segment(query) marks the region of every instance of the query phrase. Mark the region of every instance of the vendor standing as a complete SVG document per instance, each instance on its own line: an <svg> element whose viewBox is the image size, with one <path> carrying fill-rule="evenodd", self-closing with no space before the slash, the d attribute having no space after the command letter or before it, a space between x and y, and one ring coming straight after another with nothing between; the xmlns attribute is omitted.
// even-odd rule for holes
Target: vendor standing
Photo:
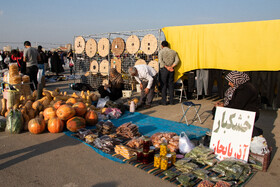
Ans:
<svg viewBox="0 0 280 187"><path fill-rule="evenodd" d="M144 105L144 108L150 108L154 95L155 86L157 82L157 78L156 77L157 73L155 69L154 69L150 66L142 64L143 65L138 65L129 68L129 73L130 75L135 77L136 81L140 84L141 94L139 105L140 106Z"/></svg>
<svg viewBox="0 0 280 187"><path fill-rule="evenodd" d="M170 95L169 102L172 106L174 103L173 99L174 95L174 68L179 62L179 58L176 52L168 47L168 45L169 45L167 41L163 41L161 44L162 49L159 52L159 56L160 74L160 78L161 90L162 98L161 103L162 105L166 105L167 103L166 99L167 95L167 87L169 90L169 97Z"/></svg>

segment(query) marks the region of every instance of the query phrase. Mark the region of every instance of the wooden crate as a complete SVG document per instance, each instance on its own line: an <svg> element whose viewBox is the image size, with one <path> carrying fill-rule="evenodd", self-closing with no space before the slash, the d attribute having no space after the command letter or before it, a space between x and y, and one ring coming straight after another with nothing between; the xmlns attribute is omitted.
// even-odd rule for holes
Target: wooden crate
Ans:
<svg viewBox="0 0 280 187"><path fill-rule="evenodd" d="M262 163L262 171L265 172L267 171L269 164L270 164L271 158L272 147L269 147L270 152L264 155L261 155L250 152L249 155L250 156L251 156Z"/></svg>

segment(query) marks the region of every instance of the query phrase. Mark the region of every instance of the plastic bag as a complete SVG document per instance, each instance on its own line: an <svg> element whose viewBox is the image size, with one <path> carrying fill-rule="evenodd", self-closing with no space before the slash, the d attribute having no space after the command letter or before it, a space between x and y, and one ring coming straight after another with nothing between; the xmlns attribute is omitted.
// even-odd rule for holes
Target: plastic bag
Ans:
<svg viewBox="0 0 280 187"><path fill-rule="evenodd" d="M7 116L6 127L5 131L12 134L16 134L20 133L23 128L23 118L21 112L17 110L11 110L8 114Z"/></svg>
<svg viewBox="0 0 280 187"><path fill-rule="evenodd" d="M43 69L38 69L37 78L39 84L41 84L41 80L43 75Z"/></svg>
<svg viewBox="0 0 280 187"><path fill-rule="evenodd" d="M103 108L106 104L106 102L110 100L109 97L104 97L106 98L99 98L97 105L97 108Z"/></svg>
<svg viewBox="0 0 280 187"><path fill-rule="evenodd" d="M121 116L122 112L117 108L107 108L105 112L106 115L110 117L110 119L117 119Z"/></svg>
<svg viewBox="0 0 280 187"><path fill-rule="evenodd" d="M266 140L263 136L256 136L254 137L253 138L251 142L250 149L250 151L253 153L261 155L265 155L265 154L269 153L269 151Z"/></svg>
<svg viewBox="0 0 280 187"><path fill-rule="evenodd" d="M189 139L187 135L186 136L185 132L181 132L179 140L179 149L180 153L185 154L185 153L189 153L195 146L194 145Z"/></svg>
<svg viewBox="0 0 280 187"><path fill-rule="evenodd" d="M73 67L74 65L74 63L72 59L70 59L69 62L69 67Z"/></svg>

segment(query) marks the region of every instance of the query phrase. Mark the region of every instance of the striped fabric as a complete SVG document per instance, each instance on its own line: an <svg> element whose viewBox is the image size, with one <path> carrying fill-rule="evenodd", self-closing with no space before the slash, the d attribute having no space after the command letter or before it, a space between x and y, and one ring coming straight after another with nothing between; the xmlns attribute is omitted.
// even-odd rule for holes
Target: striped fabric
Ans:
<svg viewBox="0 0 280 187"><path fill-rule="evenodd" d="M250 80L249 76L246 73L237 71L232 71L224 78L235 85L233 86L235 87L230 87L226 90L225 95L224 102L224 106L227 106L232 98L233 95L236 89L241 85L245 83Z"/></svg>

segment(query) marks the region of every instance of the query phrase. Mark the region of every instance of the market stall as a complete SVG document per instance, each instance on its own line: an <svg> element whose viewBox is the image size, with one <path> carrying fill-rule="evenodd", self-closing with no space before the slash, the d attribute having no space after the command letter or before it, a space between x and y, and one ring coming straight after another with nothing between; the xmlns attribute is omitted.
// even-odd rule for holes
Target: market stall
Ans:
<svg viewBox="0 0 280 187"><path fill-rule="evenodd" d="M75 66L74 67L76 75L80 75L82 78L76 81L89 85L96 90L102 83L102 80L108 79L110 68L116 68L118 72L122 74L124 81L126 90L132 90L136 89L135 85L135 81L131 80L130 76L128 76L128 68L137 64L140 62L150 65L158 70L159 66L157 59L160 43L164 39L160 29L151 29L149 30L145 30L117 32L95 34L78 36L74 36L74 46L75 50L74 57Z"/></svg>
<svg viewBox="0 0 280 187"><path fill-rule="evenodd" d="M21 97L18 104L7 112L7 120L6 133L20 133L24 128L32 134L38 134L46 132L55 133L63 132L67 135L77 139L90 147L101 155L107 158L120 163L128 163L149 173L175 184L190 185L197 185L207 183L211 184L244 185L257 172L254 168L263 169L263 163L256 160L251 164L237 160L220 161L213 150L203 145L194 144L194 140L198 140L206 134L209 129L184 124L176 122L153 117L139 113L131 113L123 110L121 104L109 102L102 108L98 108L93 104L96 99L96 95L90 91L70 94L60 92L59 90L44 90L42 99L36 99L36 91L25 98ZM229 169L234 166L235 170Z"/></svg>

